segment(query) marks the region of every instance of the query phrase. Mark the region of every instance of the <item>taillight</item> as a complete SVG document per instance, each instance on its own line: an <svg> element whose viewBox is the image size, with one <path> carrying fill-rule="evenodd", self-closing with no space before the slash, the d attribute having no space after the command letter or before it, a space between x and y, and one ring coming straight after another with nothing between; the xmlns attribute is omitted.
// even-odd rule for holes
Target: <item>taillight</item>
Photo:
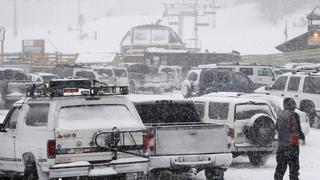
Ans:
<svg viewBox="0 0 320 180"><path fill-rule="evenodd" d="M199 85L198 86L198 92L202 92L204 90L203 86Z"/></svg>
<svg viewBox="0 0 320 180"><path fill-rule="evenodd" d="M232 141L234 137L234 129L233 128L229 128L228 130L227 143L227 147L229 150L232 146Z"/></svg>
<svg viewBox="0 0 320 180"><path fill-rule="evenodd" d="M144 144L143 142L144 146L144 152L149 152L153 150L154 146L154 135L152 134L148 134L144 136Z"/></svg>
<svg viewBox="0 0 320 180"><path fill-rule="evenodd" d="M64 93L75 93L79 92L79 89L75 88L65 88L64 91Z"/></svg>
<svg viewBox="0 0 320 180"><path fill-rule="evenodd" d="M48 159L54 159L56 155L56 141L54 140L48 140L47 145L47 155Z"/></svg>
<svg viewBox="0 0 320 180"><path fill-rule="evenodd" d="M228 131L228 136L232 138L234 138L234 129L233 128L229 128Z"/></svg>

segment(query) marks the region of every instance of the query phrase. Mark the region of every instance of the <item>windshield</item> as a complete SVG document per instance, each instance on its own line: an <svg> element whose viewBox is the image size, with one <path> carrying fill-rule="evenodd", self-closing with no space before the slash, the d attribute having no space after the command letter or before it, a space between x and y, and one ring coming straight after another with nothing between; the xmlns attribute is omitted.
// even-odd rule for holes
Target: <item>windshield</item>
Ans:
<svg viewBox="0 0 320 180"><path fill-rule="evenodd" d="M136 108L141 118L144 123L177 123L184 122L188 123L193 122L200 122L200 119L193 103L176 103L167 102L163 103L157 103L151 104L147 103L145 104L141 104L137 103Z"/></svg>
<svg viewBox="0 0 320 180"><path fill-rule="evenodd" d="M99 129L103 128L122 127L136 127L139 122L134 119L129 111L126 106L122 105L82 105L80 106L70 106L61 108L59 115L59 128L64 129Z"/></svg>
<svg viewBox="0 0 320 180"><path fill-rule="evenodd" d="M310 77L306 77L305 80L303 88L303 90L305 93L320 94L320 77L316 77L308 76Z"/></svg>
<svg viewBox="0 0 320 180"><path fill-rule="evenodd" d="M113 69L113 71L116 77L127 77L127 73L126 70L122 69Z"/></svg>
<svg viewBox="0 0 320 180"><path fill-rule="evenodd" d="M263 114L265 114L271 117L273 117L273 114L269 106L266 104L260 103L262 104L255 104L249 103L247 104L240 104L236 105L235 114L235 120L246 120L251 119L254 115L262 113Z"/></svg>
<svg viewBox="0 0 320 180"><path fill-rule="evenodd" d="M111 77L113 76L112 70L110 69L94 69L94 71L98 73L98 75L102 76L106 76Z"/></svg>

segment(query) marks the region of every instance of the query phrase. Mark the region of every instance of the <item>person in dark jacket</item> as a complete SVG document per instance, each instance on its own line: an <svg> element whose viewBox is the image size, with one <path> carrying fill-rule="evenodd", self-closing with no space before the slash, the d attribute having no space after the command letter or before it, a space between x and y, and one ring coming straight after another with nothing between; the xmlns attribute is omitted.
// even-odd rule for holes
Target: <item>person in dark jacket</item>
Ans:
<svg viewBox="0 0 320 180"><path fill-rule="evenodd" d="M299 165L299 139L302 140L302 144L305 145L305 136L301 130L300 119L299 115L295 112L296 106L295 101L291 98L285 98L283 102L284 110L280 114L277 120L276 126L278 133L278 141L279 145L277 151L276 157L277 165L276 170L274 176L274 180L282 180L287 168L287 165L289 165L289 174L290 180L298 180L300 166Z"/></svg>

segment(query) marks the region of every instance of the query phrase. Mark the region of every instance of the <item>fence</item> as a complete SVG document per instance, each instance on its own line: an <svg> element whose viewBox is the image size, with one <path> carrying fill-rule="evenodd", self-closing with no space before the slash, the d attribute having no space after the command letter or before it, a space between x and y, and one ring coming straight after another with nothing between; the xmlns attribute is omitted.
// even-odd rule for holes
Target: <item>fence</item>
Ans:
<svg viewBox="0 0 320 180"><path fill-rule="evenodd" d="M58 64L70 64L74 63L78 56L78 54L65 54L58 52L56 53L46 53L42 54L26 53L4 53L3 57L4 59L3 64L28 64L32 66L54 66Z"/></svg>
<svg viewBox="0 0 320 180"><path fill-rule="evenodd" d="M285 53L272 54L260 55L245 55L241 57L241 62L248 63L254 63L271 65L276 66L283 65L287 63L294 62L307 62L320 63L320 49L312 49L314 50L309 50L297 51Z"/></svg>

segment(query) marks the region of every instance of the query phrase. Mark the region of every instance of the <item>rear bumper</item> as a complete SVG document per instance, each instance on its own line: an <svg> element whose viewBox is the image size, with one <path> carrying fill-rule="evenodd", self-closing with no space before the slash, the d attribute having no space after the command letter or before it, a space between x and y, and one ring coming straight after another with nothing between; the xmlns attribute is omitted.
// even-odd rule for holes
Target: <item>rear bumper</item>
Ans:
<svg viewBox="0 0 320 180"><path fill-rule="evenodd" d="M76 163L66 164L60 164L49 168L49 178L56 178L71 177L86 176L90 177L107 176L125 173L141 172L145 172L148 170L149 164L149 160L145 158L123 158L118 160L112 161L110 163L98 164L91 164L88 162L79 162L78 165Z"/></svg>
<svg viewBox="0 0 320 180"><path fill-rule="evenodd" d="M234 153L237 152L241 153L242 151L243 153L250 152L266 152L275 153L277 149L278 145L277 141L273 141L269 146L257 146L246 143L238 144L233 144L232 146L232 150L230 150Z"/></svg>
<svg viewBox="0 0 320 180"><path fill-rule="evenodd" d="M187 155L165 156L154 156L150 157L150 170L154 169L167 168L173 169L192 168L197 168L218 167L228 167L232 162L232 154L230 153L222 153L220 154L211 154Z"/></svg>

